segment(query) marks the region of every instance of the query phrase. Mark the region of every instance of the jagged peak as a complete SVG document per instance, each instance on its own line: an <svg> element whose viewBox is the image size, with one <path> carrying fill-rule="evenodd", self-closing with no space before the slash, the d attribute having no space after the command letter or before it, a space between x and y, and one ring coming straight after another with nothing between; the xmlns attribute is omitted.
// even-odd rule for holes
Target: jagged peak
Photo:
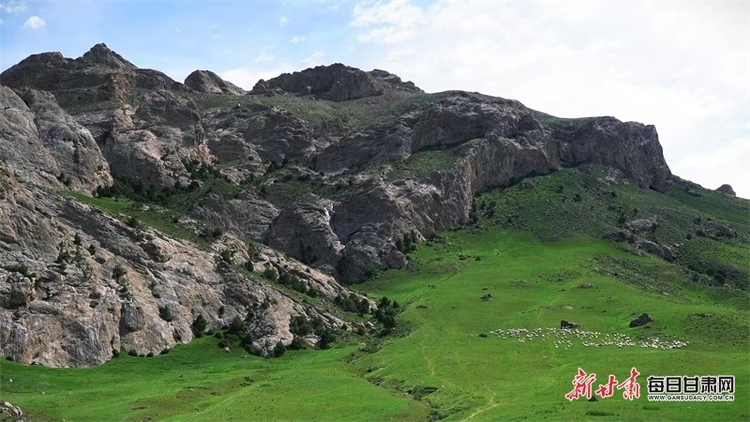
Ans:
<svg viewBox="0 0 750 422"><path fill-rule="evenodd" d="M98 43L80 57L82 61L95 64L104 65L108 67L120 69L137 69L137 66L123 58L123 57L113 50L108 47L105 43Z"/></svg>

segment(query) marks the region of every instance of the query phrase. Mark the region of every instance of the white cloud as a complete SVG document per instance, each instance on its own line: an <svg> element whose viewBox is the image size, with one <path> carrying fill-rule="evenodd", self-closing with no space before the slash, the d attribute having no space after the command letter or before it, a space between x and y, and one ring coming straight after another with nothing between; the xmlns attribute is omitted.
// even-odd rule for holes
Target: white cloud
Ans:
<svg viewBox="0 0 750 422"><path fill-rule="evenodd" d="M293 44L297 44L305 41L306 38L303 36L295 36L289 41Z"/></svg>
<svg viewBox="0 0 750 422"><path fill-rule="evenodd" d="M355 29L358 40L367 45L366 65L389 70L431 92L453 89L461 89L517 99L530 107L560 116L612 115L621 119L656 125L668 162L676 174L707 186L715 184L710 168L685 164L697 157L735 157L739 150L750 151L750 136L746 127L750 110L750 53L748 3L719 3L507 2L439 1L429 4L405 1L369 2L355 6L349 26ZM718 158L710 161L719 167L713 174L724 174L741 196L750 197L750 169L747 160L729 160L725 165L717 164ZM715 155L731 144L732 154Z"/></svg>
<svg viewBox="0 0 750 422"><path fill-rule="evenodd" d="M263 64L271 62L277 59L277 57L275 54L265 51L262 52L254 57L253 62L259 64Z"/></svg>
<svg viewBox="0 0 750 422"><path fill-rule="evenodd" d="M325 57L325 53L322 51L316 51L311 54L300 61L301 64L306 67L313 67L318 66L323 64L323 60Z"/></svg>
<svg viewBox="0 0 750 422"><path fill-rule="evenodd" d="M23 25L23 28L29 28L34 30L43 28L46 24L46 23L43 19L38 16L33 16L29 18L28 18Z"/></svg>
<svg viewBox="0 0 750 422"><path fill-rule="evenodd" d="M750 150L748 146L748 139L739 138L717 146L713 150L690 152L684 157L675 160L672 170L677 174L685 174L696 171L704 174L699 183L708 189L715 189L725 183L730 183L739 197L750 198L750 179L737 174L735 169L750 166Z"/></svg>
<svg viewBox="0 0 750 422"><path fill-rule="evenodd" d="M281 16L279 19L279 26L284 26L289 23L289 19L285 16Z"/></svg>
<svg viewBox="0 0 750 422"><path fill-rule="evenodd" d="M354 18L349 25L356 28L367 28L358 37L360 41L388 44L397 44L413 39L417 34L418 27L425 22L425 11L421 8L406 2L391 1L385 4L379 2L372 5L356 5L353 12Z"/></svg>
<svg viewBox="0 0 750 422"><path fill-rule="evenodd" d="M26 2L22 0L12 0L4 2L0 2L0 11L11 14L15 13L19 13L24 11L27 9Z"/></svg>

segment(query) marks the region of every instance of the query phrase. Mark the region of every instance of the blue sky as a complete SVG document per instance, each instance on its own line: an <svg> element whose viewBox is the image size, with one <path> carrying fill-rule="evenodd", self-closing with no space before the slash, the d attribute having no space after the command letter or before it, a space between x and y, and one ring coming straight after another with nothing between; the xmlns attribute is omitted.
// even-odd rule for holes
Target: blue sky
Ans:
<svg viewBox="0 0 750 422"><path fill-rule="evenodd" d="M0 69L6 69L31 54L58 50L68 57L78 57L96 43L103 42L136 65L160 70L181 81L194 69L208 69L249 90L257 80L316 65L340 62L367 70L381 68L413 81L428 92L459 88L518 100L530 107L563 117L604 115L656 125L669 167L676 174L712 189L729 182L742 197L750 198L750 3L746 1L722 2L561 2L341 1L42 1L0 0Z"/></svg>

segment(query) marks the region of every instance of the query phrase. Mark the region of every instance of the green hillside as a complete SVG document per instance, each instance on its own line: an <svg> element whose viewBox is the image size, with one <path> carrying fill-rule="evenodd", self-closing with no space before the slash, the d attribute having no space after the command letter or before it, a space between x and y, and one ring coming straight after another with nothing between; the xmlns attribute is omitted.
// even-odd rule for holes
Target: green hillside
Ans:
<svg viewBox="0 0 750 422"><path fill-rule="evenodd" d="M330 350L289 351L281 358L261 359L236 348L227 353L217 346L218 339L208 336L153 358L121 356L104 365L87 369L56 369L0 362L0 396L24 409L33 420L440 420L750 420L750 326L748 201L710 192L676 188L663 194L613 182L616 178L604 168L572 169L526 180L510 188L478 195L470 221L459 229L441 233L417 247L406 270L387 270L356 289L377 300L384 296L399 303L396 329L387 334L374 333L339 339ZM736 385L734 402L649 402L646 398L647 376L735 375ZM578 368L596 375L595 388L611 374L623 382L634 366L639 372L640 398L626 400L618 389L611 398L566 400ZM675 254L670 261L636 250L639 240L671 247ZM630 321L645 312L655 320L643 327L629 328ZM560 331L561 319L581 324L579 330ZM631 237L639 219L656 221ZM730 229L717 236L717 227Z"/></svg>

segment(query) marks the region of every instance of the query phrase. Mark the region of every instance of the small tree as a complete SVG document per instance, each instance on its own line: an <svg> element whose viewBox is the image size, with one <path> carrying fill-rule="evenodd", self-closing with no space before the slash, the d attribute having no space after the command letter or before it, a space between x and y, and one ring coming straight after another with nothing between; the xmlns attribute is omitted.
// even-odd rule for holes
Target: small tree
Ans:
<svg viewBox="0 0 750 422"><path fill-rule="evenodd" d="M112 277L115 281L120 281L121 278L127 274L127 270L120 264L117 264L113 270Z"/></svg>
<svg viewBox="0 0 750 422"><path fill-rule="evenodd" d="M329 349L334 340L334 338L333 334L329 329L325 329L320 335L318 346L321 349Z"/></svg>
<svg viewBox="0 0 750 422"><path fill-rule="evenodd" d="M243 332L245 326L245 322L241 317L237 316L235 316L231 322L228 329L228 332L232 334L237 334L237 335Z"/></svg>
<svg viewBox="0 0 750 422"><path fill-rule="evenodd" d="M202 337L207 327L207 322L203 316L200 313L196 318L191 325L192 331L195 337Z"/></svg>
<svg viewBox="0 0 750 422"><path fill-rule="evenodd" d="M275 346L273 352L273 356L275 357L279 357L283 356L286 351L286 346L280 341L278 341Z"/></svg>
<svg viewBox="0 0 750 422"><path fill-rule="evenodd" d="M296 335L300 336L304 336L309 334L313 330L309 322L305 317L301 316L296 316L291 318L289 331Z"/></svg>
<svg viewBox="0 0 750 422"><path fill-rule="evenodd" d="M276 270L273 267L269 267L264 270L263 275L265 278L271 281L277 281L278 279L278 275Z"/></svg>
<svg viewBox="0 0 750 422"><path fill-rule="evenodd" d="M363 298L362 299L358 301L356 306L358 314L363 315L368 314L370 311L370 304L368 300Z"/></svg>
<svg viewBox="0 0 750 422"><path fill-rule="evenodd" d="M301 337L295 335L292 342L288 347L289 350L300 350L305 349L306 345L306 344L305 340Z"/></svg>
<svg viewBox="0 0 750 422"><path fill-rule="evenodd" d="M234 251L233 251L229 249L224 249L220 254L221 259L227 264L232 265L233 263L233 259Z"/></svg>

